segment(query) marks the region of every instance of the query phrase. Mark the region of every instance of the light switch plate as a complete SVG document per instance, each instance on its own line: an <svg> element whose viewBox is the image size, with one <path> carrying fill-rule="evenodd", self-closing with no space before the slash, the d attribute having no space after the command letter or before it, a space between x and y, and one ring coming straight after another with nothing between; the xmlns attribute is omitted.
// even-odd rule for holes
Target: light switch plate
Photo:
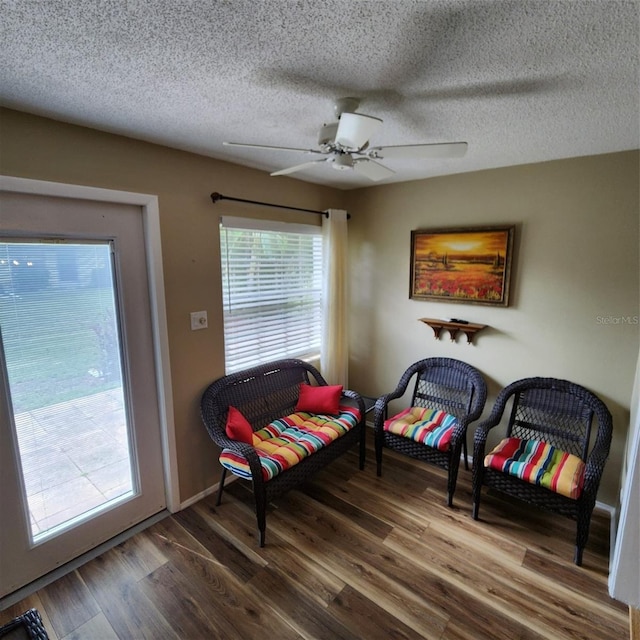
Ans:
<svg viewBox="0 0 640 640"><path fill-rule="evenodd" d="M191 330L195 330L206 329L208 326L207 311L199 311L197 312L191 312L190 316L191 322Z"/></svg>

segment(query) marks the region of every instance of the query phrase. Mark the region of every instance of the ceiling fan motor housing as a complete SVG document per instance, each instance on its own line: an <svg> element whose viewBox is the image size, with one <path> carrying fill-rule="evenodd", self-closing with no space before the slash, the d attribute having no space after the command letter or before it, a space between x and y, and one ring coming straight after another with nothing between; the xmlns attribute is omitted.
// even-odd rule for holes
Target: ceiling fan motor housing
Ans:
<svg viewBox="0 0 640 640"><path fill-rule="evenodd" d="M328 124L324 124L321 128L319 133L318 142L320 146L331 144L334 142L337 132L338 126L338 122Z"/></svg>
<svg viewBox="0 0 640 640"><path fill-rule="evenodd" d="M350 154L344 154L336 154L331 161L331 165L334 169L339 170L348 170L353 169L354 164L354 160Z"/></svg>

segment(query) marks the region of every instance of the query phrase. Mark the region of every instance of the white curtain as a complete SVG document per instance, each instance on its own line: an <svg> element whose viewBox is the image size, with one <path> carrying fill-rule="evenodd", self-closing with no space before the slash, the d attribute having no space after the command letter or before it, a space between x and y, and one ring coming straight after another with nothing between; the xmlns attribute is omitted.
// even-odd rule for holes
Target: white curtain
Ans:
<svg viewBox="0 0 640 640"><path fill-rule="evenodd" d="M323 329L321 353L321 372L329 384L342 384L346 389L348 385L348 253L347 211L330 209L327 216L323 218L322 228L323 238Z"/></svg>

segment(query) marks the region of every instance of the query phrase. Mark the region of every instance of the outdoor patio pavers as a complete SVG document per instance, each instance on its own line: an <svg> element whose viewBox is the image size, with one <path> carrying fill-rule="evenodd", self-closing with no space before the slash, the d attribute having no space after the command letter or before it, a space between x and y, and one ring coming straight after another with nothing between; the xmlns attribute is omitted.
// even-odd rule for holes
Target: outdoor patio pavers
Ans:
<svg viewBox="0 0 640 640"><path fill-rule="evenodd" d="M38 534L131 491L132 486L126 418L121 389L116 389L21 413L15 416L23 474L33 532Z"/></svg>
<svg viewBox="0 0 640 640"><path fill-rule="evenodd" d="M98 488L104 496L109 499L116 497L130 490L132 485L130 466L128 459L123 459L107 465L86 474L87 479Z"/></svg>
<svg viewBox="0 0 640 640"><path fill-rule="evenodd" d="M67 482L79 476L79 469L67 455L62 452L47 452L44 464L33 464L34 460L30 455L24 456L29 466L23 469L23 474L27 495L32 496L55 485Z"/></svg>

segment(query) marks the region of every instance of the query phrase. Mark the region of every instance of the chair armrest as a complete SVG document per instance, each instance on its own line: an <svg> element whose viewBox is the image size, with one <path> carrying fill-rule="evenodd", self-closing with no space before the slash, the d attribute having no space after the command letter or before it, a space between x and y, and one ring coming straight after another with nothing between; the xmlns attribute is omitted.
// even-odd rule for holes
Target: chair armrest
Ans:
<svg viewBox="0 0 640 640"><path fill-rule="evenodd" d="M48 640L49 637L42 621L39 610L32 608L4 625L0 626L0 636L9 640L12 638L17 640L22 639L29 639Z"/></svg>
<svg viewBox="0 0 640 640"><path fill-rule="evenodd" d="M470 382L473 386L473 394L472 403L468 413L463 416L457 418L457 424L452 435L452 446L458 446L466 437L467 429L470 423L476 421L481 415L485 407L487 395L487 388L486 383L480 373L476 371L471 371L467 374Z"/></svg>
<svg viewBox="0 0 640 640"><path fill-rule="evenodd" d="M596 496L600 483L607 457L606 455L589 455L585 468L585 474L583 490L583 495L589 496L595 501Z"/></svg>
<svg viewBox="0 0 640 640"><path fill-rule="evenodd" d="M255 458L255 462L259 465L259 459L255 450L251 444L230 438L227 434L221 414L207 406L201 408L201 416L206 429L214 443L221 449L229 449L245 457L250 462L251 458Z"/></svg>
<svg viewBox="0 0 640 640"><path fill-rule="evenodd" d="M406 385L404 390L397 389L393 392L382 396L377 399L374 408L374 430L378 431L383 431L384 422L388 414L388 405L391 400L402 397L406 391Z"/></svg>
<svg viewBox="0 0 640 640"><path fill-rule="evenodd" d="M388 394L378 398L374 405L374 431L382 431L383 429L384 422L387 416L387 410L388 402L395 397L401 397L399 396L393 396L393 394Z"/></svg>
<svg viewBox="0 0 640 640"><path fill-rule="evenodd" d="M485 381L479 372L473 372L468 375L474 387L474 394L469 413L465 417L465 421L467 424L476 420L480 417L485 408L487 396L487 386Z"/></svg>
<svg viewBox="0 0 640 640"><path fill-rule="evenodd" d="M585 474L585 478L583 490L583 495L588 495L595 501L596 496L604 469L605 464L609 454L613 428L611 414L602 402L602 406L596 405L595 410L598 421L598 431L596 441L586 460Z"/></svg>
<svg viewBox="0 0 640 640"><path fill-rule="evenodd" d="M477 427L474 433L474 451L473 456L474 466L478 460L484 460L485 455L486 443L489 431L499 424L501 416L500 415L496 421L488 419L480 423Z"/></svg>
<svg viewBox="0 0 640 640"><path fill-rule="evenodd" d="M365 418L365 408L364 401L359 393L352 390L343 389L342 396L350 399L355 401L357 405L360 412L362 422Z"/></svg>
<svg viewBox="0 0 640 640"><path fill-rule="evenodd" d="M479 423L475 430L474 435L474 442L485 441L487 438L489 431L495 427L499 424L502 418L502 412L500 412L499 415L495 415L491 414L489 418Z"/></svg>
<svg viewBox="0 0 640 640"><path fill-rule="evenodd" d="M423 360L410 366L404 373L394 391L379 397L374 406L374 429L377 431L382 431L387 412L387 407L390 401L401 397L405 394L412 377L423 367Z"/></svg>
<svg viewBox="0 0 640 640"><path fill-rule="evenodd" d="M221 450L226 449L230 450L244 457L248 461L251 467L252 459L254 463L259 465L259 457L254 447L248 443L233 439L228 437L224 431L216 430L208 428L210 434L215 443Z"/></svg>
<svg viewBox="0 0 640 640"><path fill-rule="evenodd" d="M508 401L517 390L514 385L510 385L501 390L497 397L489 417L485 420L479 423L474 432L474 467L478 460L484 460L486 443L489 431L500 424Z"/></svg>
<svg viewBox="0 0 640 640"><path fill-rule="evenodd" d="M465 439L469 423L473 420L466 419L460 420L456 419L456 425L452 433L451 438L451 446L455 448L462 445L463 440Z"/></svg>
<svg viewBox="0 0 640 640"><path fill-rule="evenodd" d="M221 450L226 449L233 451L246 459L252 474L253 482L262 482L262 468L259 457L254 447L250 444L229 438L226 434L218 429L217 430L211 429L207 424L207 429L215 443Z"/></svg>

